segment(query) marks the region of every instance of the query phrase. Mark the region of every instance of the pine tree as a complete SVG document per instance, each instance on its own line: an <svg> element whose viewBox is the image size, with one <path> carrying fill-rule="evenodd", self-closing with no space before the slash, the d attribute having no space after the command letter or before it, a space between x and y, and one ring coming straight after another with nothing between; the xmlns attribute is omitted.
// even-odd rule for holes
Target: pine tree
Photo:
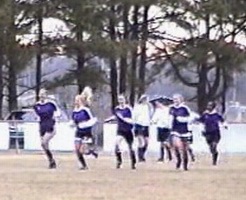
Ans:
<svg viewBox="0 0 246 200"><path fill-rule="evenodd" d="M160 52L164 54L172 67L170 71L178 81L182 82L186 86L194 88L196 92L197 105L200 112L203 112L206 106L208 101L220 99L224 95L231 82L233 72L242 70L241 65L245 60L245 52L242 51L235 42L235 38L245 27L245 13L241 12L235 12L235 6L238 8L245 6L244 1L219 1L221 0L206 1L200 0L202 1L178 1L166 2L163 9L165 9L169 6L173 6L171 12L176 14L170 17L169 21L175 23L187 32L186 38L178 41L172 46L165 46ZM233 24L233 28L228 32L226 28ZM206 28L202 31L202 25Z"/></svg>

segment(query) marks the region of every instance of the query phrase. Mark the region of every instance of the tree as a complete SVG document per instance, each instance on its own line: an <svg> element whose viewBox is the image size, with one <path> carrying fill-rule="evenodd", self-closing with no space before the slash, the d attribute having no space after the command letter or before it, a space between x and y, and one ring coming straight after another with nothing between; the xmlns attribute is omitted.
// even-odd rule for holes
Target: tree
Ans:
<svg viewBox="0 0 246 200"><path fill-rule="evenodd" d="M60 18L67 24L71 31L71 36L64 38L63 43L65 47L66 54L76 59L76 70L70 71L73 72L78 86L78 91L79 93L84 89L85 83L83 76L87 65L90 60L96 56L92 50L96 44L96 40L99 30L101 27L101 19L100 10L98 7L97 0L90 0L86 1L74 0L75 1L65 0L66 1L61 0L59 6L58 6L60 14Z"/></svg>
<svg viewBox="0 0 246 200"><path fill-rule="evenodd" d="M2 80L5 81L8 92L7 94L8 106L9 111L17 109L18 105L17 97L18 97L17 89L17 85L18 73L22 71L26 66L29 61L30 61L31 55L29 48L24 48L20 43L19 36L26 32L30 24L24 20L24 13L21 7L21 1L16 1L12 0L10 1L2 1L1 8L3 13L3 17L1 19L1 27L3 31L1 32L2 40L2 54L3 58L2 63L5 68L6 76L4 76Z"/></svg>
<svg viewBox="0 0 246 200"><path fill-rule="evenodd" d="M4 1L2 1L0 5L0 119L2 119L2 112L3 104L3 100L4 94L3 96L4 84L4 52L4 42L3 38L4 34L4 26L3 22L4 16L4 8L3 10Z"/></svg>
<svg viewBox="0 0 246 200"><path fill-rule="evenodd" d="M216 100L223 96L229 86L232 79L232 72L235 71L241 70L240 66L244 60L245 53L241 51L237 44L232 40L227 39L232 36L235 38L242 30L242 26L245 26L245 21L232 20L237 24L227 33L225 28L231 25L230 19L233 9L229 1L223 1L224 4L218 0L212 1L183 1L178 3L171 12L175 13L175 17L169 17L170 22L175 22L177 25L185 30L187 34L186 38L177 40L171 47L164 44L164 48L158 50L163 54L172 67L170 71L177 80L181 81L184 85L196 89L196 95L193 99L197 99L197 104L199 112L203 112L206 106L208 101ZM245 15L241 13L243 15L237 16L237 20ZM201 23L206 28L202 31ZM240 2L237 6L241 6Z"/></svg>

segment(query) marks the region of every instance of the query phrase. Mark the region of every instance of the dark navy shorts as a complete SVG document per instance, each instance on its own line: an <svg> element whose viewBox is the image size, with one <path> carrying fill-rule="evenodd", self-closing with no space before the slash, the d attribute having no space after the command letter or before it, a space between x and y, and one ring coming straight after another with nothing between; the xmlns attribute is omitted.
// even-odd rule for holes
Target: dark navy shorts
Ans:
<svg viewBox="0 0 246 200"><path fill-rule="evenodd" d="M183 142L188 142L186 143L192 144L193 142L193 136L192 135L190 136L184 137L180 137Z"/></svg>
<svg viewBox="0 0 246 200"><path fill-rule="evenodd" d="M134 127L134 130L135 136L139 136L140 135L145 137L149 137L149 127L148 126L144 126L136 124Z"/></svg>
<svg viewBox="0 0 246 200"><path fill-rule="evenodd" d="M55 126L55 120L50 120L48 121L44 121L40 122L40 135L41 137L45 135L45 133L48 133L46 132L50 133L54 132Z"/></svg>
<svg viewBox="0 0 246 200"><path fill-rule="evenodd" d="M118 130L117 133L118 136L122 136L126 141L128 145L132 145L134 140L134 138L133 134L131 130L127 131L124 131Z"/></svg>
<svg viewBox="0 0 246 200"><path fill-rule="evenodd" d="M221 135L219 130L215 130L217 131L208 132L204 132L203 135L206 139L206 142L209 144L214 143L212 142L219 143L220 139L221 139Z"/></svg>
<svg viewBox="0 0 246 200"><path fill-rule="evenodd" d="M162 142L169 141L170 137L170 130L166 128L157 128L157 140L158 142Z"/></svg>
<svg viewBox="0 0 246 200"><path fill-rule="evenodd" d="M81 139L85 137L91 137L92 139L92 133L90 132L85 132L77 130L75 134L75 138L80 138Z"/></svg>
<svg viewBox="0 0 246 200"><path fill-rule="evenodd" d="M88 132L77 130L75 134L75 143L86 144L92 144L94 143L93 138L92 132L88 131L90 132Z"/></svg>

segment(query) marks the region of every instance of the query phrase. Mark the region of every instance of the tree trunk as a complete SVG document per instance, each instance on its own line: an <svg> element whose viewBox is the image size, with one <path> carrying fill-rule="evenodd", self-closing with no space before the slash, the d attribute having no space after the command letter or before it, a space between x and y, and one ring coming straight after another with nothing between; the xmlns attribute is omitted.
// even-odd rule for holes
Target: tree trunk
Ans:
<svg viewBox="0 0 246 200"><path fill-rule="evenodd" d="M206 60L202 62L198 68L200 67L199 72L199 80L197 88L197 102L198 110L200 114L204 112L206 108L208 101L209 101L206 88L207 84L207 68L206 64L207 60ZM210 37L210 16L211 15L207 14L204 19L205 20L206 28L206 32L205 37L208 41Z"/></svg>
<svg viewBox="0 0 246 200"><path fill-rule="evenodd" d="M118 79L117 68L115 56L113 55L110 59L110 78L111 96L111 107L113 111L114 109L117 104L117 99ZM115 41L116 39L115 22L115 18L114 20L115 14L115 6L111 6L111 16L109 19L109 32L111 41Z"/></svg>
<svg viewBox="0 0 246 200"><path fill-rule="evenodd" d="M111 95L111 106L112 110L114 109L117 104L117 81L118 77L117 72L117 67L115 58L110 58L110 79Z"/></svg>
<svg viewBox="0 0 246 200"><path fill-rule="evenodd" d="M2 40L0 43L1 47L0 48L0 119L2 119L3 103L3 96L4 98L3 91L4 87L3 78L4 80L3 73L3 53L2 44L3 46ZM1 40L1 37L0 39Z"/></svg>
<svg viewBox="0 0 246 200"><path fill-rule="evenodd" d="M12 0L10 8L11 10L10 14L11 16L11 21L8 30L8 36L7 38L9 42L8 53L7 51L8 67L8 108L9 112L10 112L18 108L17 93L17 76L16 69L18 64L16 60L17 58L15 57L16 45L17 45L16 40L16 36L15 17L15 2L13 1Z"/></svg>
<svg viewBox="0 0 246 200"><path fill-rule="evenodd" d="M226 111L226 98L228 87L227 75L225 70L224 68L222 69L223 73L223 84L222 99L221 97L222 101L222 107L221 112L224 114Z"/></svg>
<svg viewBox="0 0 246 200"><path fill-rule="evenodd" d="M78 43L80 46L77 47L77 55L76 59L77 63L76 78L78 86L78 92L81 93L85 85L84 86L83 76L83 72L85 61L85 56L83 50L83 45L82 47L83 41L83 30L81 26L82 25L77 24L76 38Z"/></svg>
<svg viewBox="0 0 246 200"><path fill-rule="evenodd" d="M206 108L207 104L209 100L207 98L206 88L207 74L206 66L205 65L201 65L201 68L199 74L199 83L197 89L197 102L198 110L200 114L204 112Z"/></svg>
<svg viewBox="0 0 246 200"><path fill-rule="evenodd" d="M120 74L119 87L119 91L121 94L126 92L126 84L127 78L126 80L127 74L127 64L128 66L127 60L128 52L126 51L124 51L123 54L120 59ZM128 4L126 4L124 5L123 16L124 32L123 36L123 40L126 41L129 39L129 23L128 19L129 11L130 8Z"/></svg>
<svg viewBox="0 0 246 200"><path fill-rule="evenodd" d="M137 5L134 6L133 16L133 20L132 35L132 40L135 44L136 42L135 48L133 48L131 55L132 56L131 61L131 72L130 89L130 104L133 106L135 102L136 93L137 73L137 63L138 51L137 53L138 47L137 45L138 41L138 26L139 6Z"/></svg>
<svg viewBox="0 0 246 200"><path fill-rule="evenodd" d="M37 22L38 24L38 38L37 47L36 64L36 99L38 102L39 98L39 92L41 88L42 70L42 56L43 50L42 52L43 44L43 10L42 5L39 10Z"/></svg>
<svg viewBox="0 0 246 200"><path fill-rule="evenodd" d="M126 91L126 83L127 67L127 55L122 55L120 59L120 70L119 74L120 72L119 76L120 74L119 80L120 78L119 83L119 92L120 94L124 94Z"/></svg>
<svg viewBox="0 0 246 200"><path fill-rule="evenodd" d="M146 61L147 57L146 52L146 43L148 39L148 14L150 6L145 6L144 9L143 18L142 31L141 48L140 60L139 75L139 86L138 97L145 93L146 81L145 83L146 67Z"/></svg>
<svg viewBox="0 0 246 200"><path fill-rule="evenodd" d="M17 80L16 75L17 77L15 66L16 68L16 64L14 58L11 56L9 61L10 63L8 71L8 108L9 112L10 112L17 109L18 108L17 95L17 87L16 89L17 84Z"/></svg>

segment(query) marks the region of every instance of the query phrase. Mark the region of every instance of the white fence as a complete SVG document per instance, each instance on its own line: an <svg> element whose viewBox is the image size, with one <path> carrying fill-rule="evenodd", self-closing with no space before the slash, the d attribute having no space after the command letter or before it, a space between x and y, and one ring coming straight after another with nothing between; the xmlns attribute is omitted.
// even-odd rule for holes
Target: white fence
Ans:
<svg viewBox="0 0 246 200"><path fill-rule="evenodd" d="M246 153L246 124L230 124L228 130L222 130L222 137L219 148L223 152L228 152L233 153L235 152ZM75 130L69 126L68 122L59 122L56 126L56 135L52 140L50 146L51 150L64 151L72 151L74 148L74 134ZM21 124L21 128L24 133L24 150L41 150L40 143L39 130L38 123L24 122L26 123ZM103 149L105 152L112 153L114 152L114 148L116 132L116 124L104 124L103 131ZM9 123L5 122L0 122L0 150L8 150L10 141L9 127ZM208 150L207 146L203 137L202 137L198 127L196 125L193 130L194 134L194 142L193 147L196 152L207 152ZM159 152L159 145L156 140L156 130L155 126L150 128L150 133L149 152ZM122 144L122 148L126 150L126 144Z"/></svg>
<svg viewBox="0 0 246 200"><path fill-rule="evenodd" d="M221 152L234 153L246 153L246 124L230 124L228 130L222 130L222 138L219 145L219 149ZM116 125L112 124L104 124L104 148L103 146L104 151L113 153L114 151L114 147L116 131ZM193 129L194 141L192 146L195 152L208 152L208 148L204 138L201 134L201 132L199 126L194 126ZM149 150L147 151L155 153L159 151L159 145L157 141L157 138L156 127L152 126L153 127L150 127ZM125 143L122 145L122 149L127 150L127 146ZM134 143L135 147L136 145L136 140Z"/></svg>
<svg viewBox="0 0 246 200"><path fill-rule="evenodd" d="M56 134L52 140L51 139L50 147L52 150L63 151L72 151L74 148L74 134L75 130L69 126L68 122L58 122L56 126ZM39 129L39 124L35 122L27 122L19 124L18 125L18 129L24 132L24 150L41 150L40 142ZM0 122L0 150L8 150L9 148L10 141L9 124L8 122Z"/></svg>

